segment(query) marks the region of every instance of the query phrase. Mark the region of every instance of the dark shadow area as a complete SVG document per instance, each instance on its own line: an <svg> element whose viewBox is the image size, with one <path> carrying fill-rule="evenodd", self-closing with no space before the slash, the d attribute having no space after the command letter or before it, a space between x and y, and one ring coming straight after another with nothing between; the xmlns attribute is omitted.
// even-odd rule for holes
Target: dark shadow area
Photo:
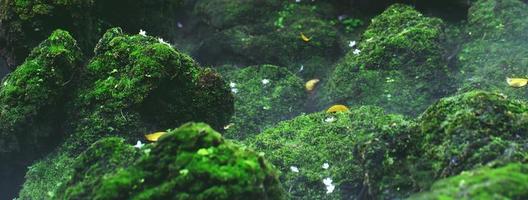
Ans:
<svg viewBox="0 0 528 200"><path fill-rule="evenodd" d="M4 59L2 58L0 58L0 80L4 78L10 71L8 68L6 63Z"/></svg>

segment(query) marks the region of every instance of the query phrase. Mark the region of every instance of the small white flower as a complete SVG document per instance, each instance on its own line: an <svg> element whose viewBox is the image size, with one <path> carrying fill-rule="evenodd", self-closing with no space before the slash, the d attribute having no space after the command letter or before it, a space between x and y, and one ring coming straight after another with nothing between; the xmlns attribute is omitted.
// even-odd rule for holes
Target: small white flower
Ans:
<svg viewBox="0 0 528 200"><path fill-rule="evenodd" d="M323 184L327 185L331 185L333 181L331 178L327 177L328 178L323 179Z"/></svg>
<svg viewBox="0 0 528 200"><path fill-rule="evenodd" d="M264 79L261 81L263 85L266 85L270 83L270 80L268 79Z"/></svg>
<svg viewBox="0 0 528 200"><path fill-rule="evenodd" d="M328 169L329 168L329 164L328 163L324 163L322 166L323 169Z"/></svg>
<svg viewBox="0 0 528 200"><path fill-rule="evenodd" d="M349 41L349 42L348 46L352 48L353 47L355 47L357 43L355 42L357 41Z"/></svg>
<svg viewBox="0 0 528 200"><path fill-rule="evenodd" d="M304 65L301 64L299 71L300 72L304 70Z"/></svg>
<svg viewBox="0 0 528 200"><path fill-rule="evenodd" d="M324 121L328 123L331 123L336 121L336 118L334 117L327 117L327 119L326 117Z"/></svg>
<svg viewBox="0 0 528 200"><path fill-rule="evenodd" d="M296 3L300 3L302 1L300 0L295 0Z"/></svg>
<svg viewBox="0 0 528 200"><path fill-rule="evenodd" d="M133 146L136 148L142 148L144 145L142 142L138 140L136 144L136 145Z"/></svg>
<svg viewBox="0 0 528 200"><path fill-rule="evenodd" d="M326 187L327 193L326 191L327 194L332 193L335 189L335 185L327 185Z"/></svg>
<svg viewBox="0 0 528 200"><path fill-rule="evenodd" d="M268 110L272 108L269 106L264 106L263 108L264 110Z"/></svg>
<svg viewBox="0 0 528 200"><path fill-rule="evenodd" d="M146 36L146 31L145 31L141 29L140 28L139 35L144 36Z"/></svg>
<svg viewBox="0 0 528 200"><path fill-rule="evenodd" d="M357 49L356 48L353 52L354 55L359 55L361 52L361 50Z"/></svg>
<svg viewBox="0 0 528 200"><path fill-rule="evenodd" d="M170 46L171 46L170 43L167 42L161 38L158 38L158 42L162 43L160 44L164 44Z"/></svg>
<svg viewBox="0 0 528 200"><path fill-rule="evenodd" d="M332 182L334 181L332 179L328 177L328 178L323 179L323 183L326 187L327 192L326 193L328 194L333 192L335 188L335 186Z"/></svg>
<svg viewBox="0 0 528 200"><path fill-rule="evenodd" d="M231 92L235 94L238 93L238 89L236 88L231 88Z"/></svg>
<svg viewBox="0 0 528 200"><path fill-rule="evenodd" d="M290 169L292 172L296 173L300 172L299 171L298 167L294 166L291 166Z"/></svg>
<svg viewBox="0 0 528 200"><path fill-rule="evenodd" d="M183 24L181 22L177 22L177 27L179 28L183 28Z"/></svg>
<svg viewBox="0 0 528 200"><path fill-rule="evenodd" d="M231 88L235 88L236 87L236 83L232 82L230 82L229 85Z"/></svg>

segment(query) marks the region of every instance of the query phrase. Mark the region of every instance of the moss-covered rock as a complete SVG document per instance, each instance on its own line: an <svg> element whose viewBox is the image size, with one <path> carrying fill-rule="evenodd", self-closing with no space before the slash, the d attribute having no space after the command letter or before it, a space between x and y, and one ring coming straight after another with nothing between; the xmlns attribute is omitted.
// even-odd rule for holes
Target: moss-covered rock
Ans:
<svg viewBox="0 0 528 200"><path fill-rule="evenodd" d="M273 166L266 161L263 156L223 139L221 135L205 124L197 123L191 123L169 132L156 143L143 149L146 153L136 162L128 167L122 168L137 155L137 151L115 139L108 139L98 142L76 159L74 176L56 193L59 199L77 199L81 198L94 199L284 199L285 195L280 186L277 173Z"/></svg>
<svg viewBox="0 0 528 200"><path fill-rule="evenodd" d="M443 99L426 110L418 120L425 140L421 144L424 155L424 163L429 162L430 170L434 173L430 176L440 178L455 175L463 171L482 166L499 166L516 161L527 162L526 143L526 136L528 124L528 105L524 102L515 101L498 94L479 91L474 91Z"/></svg>
<svg viewBox="0 0 528 200"><path fill-rule="evenodd" d="M282 122L247 141L248 144L258 150L263 151L269 160L279 168L282 173L281 180L285 188L294 199L364 199L368 198L381 199L392 199L407 195L413 188L413 182L406 167L407 155L413 155L417 147L417 133L413 131L414 123L408 121L399 115L386 115L379 107L361 107L345 112L339 112L334 114L322 113L316 113L308 115L302 115L292 120ZM330 187L335 186L335 191ZM328 184L329 179L332 183Z"/></svg>
<svg viewBox="0 0 528 200"><path fill-rule="evenodd" d="M247 9L243 11L238 10L234 13L226 12L220 13L218 17L210 10L208 15L216 17L210 19L223 20L219 22L209 22L215 24L231 24L234 19L241 22L230 26L225 25L220 29L204 40L202 45L197 50L196 55L201 62L214 65L233 64L246 66L257 64L270 64L287 67L291 71L298 71L302 64L305 68L299 75L310 78L323 76L328 72L336 58L341 55L341 49L339 43L339 37L335 19L331 18L335 13L327 3L320 3L316 4L306 3L285 2L278 4L274 1L249 3L242 1L208 1L200 4L199 8L217 6L226 7L225 10L240 9ZM258 13L267 13L262 17L247 17L246 14L254 11ZM310 39L307 43L301 39L301 33ZM215 7L215 11L220 10ZM245 6L237 6L241 4Z"/></svg>
<svg viewBox="0 0 528 200"><path fill-rule="evenodd" d="M528 77L528 71L526 67L528 64L528 50L524 47L528 44L525 37L528 30L528 15L525 11L528 7L526 4L517 0L480 0L472 6L468 18L468 34L470 34L469 41L463 45L460 52L457 56L461 67L460 79L462 83L459 90L462 92L478 89L502 93L509 96L525 100L528 93L523 89L511 88L506 81L506 77L515 78L521 78Z"/></svg>
<svg viewBox="0 0 528 200"><path fill-rule="evenodd" d="M62 141L66 134L62 123L66 118L66 112L63 105L71 99L71 92L77 86L82 60L82 54L75 41L66 31L57 30L31 52L25 62L14 71L4 78L0 86L0 191L6 199L14 195L23 180L23 175L26 171L28 166L36 159L50 152Z"/></svg>
<svg viewBox="0 0 528 200"><path fill-rule="evenodd" d="M374 18L362 37L362 40L359 44L358 49L350 51L341 62L337 64L336 69L325 84L321 94L324 104L336 102L352 105L359 105L368 104L382 106L390 112L394 112L415 115L420 112L435 99L451 91L451 87L444 83L449 80L448 73L447 61L444 57L445 51L444 23L439 19L426 17L409 6L396 3L380 15Z"/></svg>
<svg viewBox="0 0 528 200"><path fill-rule="evenodd" d="M80 42L80 46L86 55L90 55L94 45L105 30L113 26L120 26L129 32L136 32L142 28L164 36L173 21L169 16L175 13L175 9L181 4L181 0L159 0L155 1L145 0L136 1L120 0L71 0L67 1L59 0L36 0L32 1L24 0L5 0L0 6L0 44L3 44L0 50L1 55L7 59L9 66L13 68L25 58L30 50L57 28L65 29L73 34Z"/></svg>
<svg viewBox="0 0 528 200"><path fill-rule="evenodd" d="M464 172L460 175L438 181L434 184L430 191L414 195L409 199L432 200L446 200L461 199L465 200L472 199L512 199L519 200L528 198L528 187L526 184L528 181L528 166L524 164L514 163L496 169L486 168Z"/></svg>
<svg viewBox="0 0 528 200"><path fill-rule="evenodd" d="M66 31L58 30L50 35L48 39L35 48L23 64L2 81L0 88L0 152L9 154L17 152L21 157L42 153L62 138L63 134L61 123L65 118L65 112L62 106L70 100L72 91L78 78L82 60L82 55L73 38ZM24 156L20 152L27 152Z"/></svg>
<svg viewBox="0 0 528 200"><path fill-rule="evenodd" d="M271 65L260 65L258 66L251 66L240 69L232 67L225 67L220 70L226 80L230 82L231 89L235 97L235 113L231 121L232 125L228 125L226 130L226 137L230 138L243 139L249 136L259 133L269 126L276 124L277 122L289 119L300 114L303 110L307 97L302 80L294 74L283 68Z"/></svg>
<svg viewBox="0 0 528 200"><path fill-rule="evenodd" d="M81 84L74 94L75 98L64 107L68 111L66 124L69 135L56 151L43 161L34 165L21 192L21 197L29 199L39 199L48 192L53 192L59 182L66 179L71 171L68 165L77 156L97 140L111 136L122 136L131 144L150 132L166 130L172 126L182 124L191 121L202 121L210 123L215 127L223 127L230 119L234 109L233 97L229 90L227 85L219 75L211 70L200 68L197 63L188 56L174 49L169 45L155 38L141 35L126 35L118 28L108 30L95 49L95 56L88 64L81 77ZM48 183L39 181L53 179L47 176L61 174Z"/></svg>
<svg viewBox="0 0 528 200"><path fill-rule="evenodd" d="M143 153L145 152L128 144L123 139L109 137L98 141L77 157L72 165L72 176L67 178L69 179L60 186L57 193L53 193L49 198L64 199L71 199L86 198L91 195L93 195L96 189L93 187L94 183L94 179L101 179L106 174L114 173L133 164Z"/></svg>
<svg viewBox="0 0 528 200"><path fill-rule="evenodd" d="M468 17L468 30L471 37L476 39L480 39L484 38L489 39L514 38L521 38L526 40L528 29L528 14L526 11L528 7L526 3L519 0L479 0L474 3L469 10Z"/></svg>

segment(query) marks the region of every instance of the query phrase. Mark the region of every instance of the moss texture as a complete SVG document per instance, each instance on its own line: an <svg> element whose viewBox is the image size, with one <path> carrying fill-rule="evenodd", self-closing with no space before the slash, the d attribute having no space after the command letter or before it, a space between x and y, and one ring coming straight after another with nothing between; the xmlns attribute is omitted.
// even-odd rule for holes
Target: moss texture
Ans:
<svg viewBox="0 0 528 200"><path fill-rule="evenodd" d="M72 90L79 75L82 55L73 38L65 31L57 30L50 35L48 39L35 48L25 62L3 80L0 89L0 152L27 152L27 156L47 149L46 145L52 144L63 136L59 122L64 120L65 112L61 105L70 100Z"/></svg>
<svg viewBox="0 0 528 200"><path fill-rule="evenodd" d="M528 5L520 0L479 0L474 3L469 10L468 17L468 30L471 37L477 39L489 39L512 38L526 39L526 33L528 33L528 13L524 12L528 9Z"/></svg>
<svg viewBox="0 0 528 200"><path fill-rule="evenodd" d="M75 170L74 175L57 193L59 199L77 199L81 198L92 199L281 199L285 197L278 181L277 171L262 156L243 147L222 139L221 135L205 124L197 123L186 124L162 137L157 143L143 149L147 153L142 156L135 163L124 168L134 157L138 153L135 149L122 143L122 140L108 139L98 142L76 159L74 165Z"/></svg>
<svg viewBox="0 0 528 200"><path fill-rule="evenodd" d="M420 126L425 140L421 143L424 154L424 163L429 162L434 177L444 177L458 174L463 171L482 166L499 166L511 162L520 161L525 162L527 157L525 145L528 119L528 108L526 103L508 99L500 94L478 91L474 91L443 99L424 112L419 119Z"/></svg>
<svg viewBox="0 0 528 200"><path fill-rule="evenodd" d="M235 64L247 66L257 64L270 64L287 67L291 71L298 71L301 65L306 66L300 75L309 78L325 75L330 68L324 66L331 66L332 62L341 54L336 20L329 17L336 13L328 3L303 3L272 1L253 1L249 3L244 0L236 1L202 1L197 4L196 10L199 16L214 27L216 31L207 38L197 50L198 59L205 63L214 65ZM310 42L304 42L300 36L301 32L310 38ZM262 17L247 17L254 14ZM234 21L240 22L235 24Z"/></svg>
<svg viewBox="0 0 528 200"><path fill-rule="evenodd" d="M178 0L160 0L152 1L144 0L138 1L116 0L71 0L67 1L59 0L38 0L34 1L24 0L7 0L2 3L1 7L0 17L2 29L0 29L0 40L5 45L0 50L3 56L8 59L8 64L13 68L25 58L30 50L49 35L54 30L58 28L64 29L72 33L80 42L80 46L87 55L91 54L94 45L105 30L113 26L122 26L127 32L136 32L142 28L166 36L167 28L173 21L167 19L167 16L173 15L182 2Z"/></svg>
<svg viewBox="0 0 528 200"><path fill-rule="evenodd" d="M21 184L23 176L29 164L34 160L48 153L62 141L65 135L61 122L66 119L66 111L61 106L71 99L71 90L75 88L81 67L82 55L74 39L65 31L57 30L31 52L25 62L14 71L4 78L0 86L0 161L0 176L2 180L0 184L0 193L7 195Z"/></svg>
<svg viewBox="0 0 528 200"><path fill-rule="evenodd" d="M277 66L269 65L261 65L257 66L251 66L244 68L225 67L220 70L226 80L230 82L235 100L235 113L231 121L232 125L226 127L225 133L226 137L242 140L248 137L262 132L265 128L273 125L280 121L286 120L298 115L303 111L307 95L304 89L303 81L297 76L286 69Z"/></svg>
<svg viewBox="0 0 528 200"><path fill-rule="evenodd" d="M526 99L526 91L522 89L511 88L507 84L506 77L517 78L522 78L527 77L528 72L525 66L528 64L528 60L526 56L528 52L524 47L528 44L525 38L528 28L528 15L525 11L528 7L525 3L517 0L498 0L494 1L480 0L471 7L468 19L467 33L469 41L463 45L460 52L457 56L461 66L460 78L463 84L460 87L460 91L464 92L477 89L499 92L509 96L521 99Z"/></svg>
<svg viewBox="0 0 528 200"><path fill-rule="evenodd" d="M426 17L408 5L396 4L391 6L381 14L372 19L371 23L363 35L357 49L349 52L341 62L337 64L336 68L326 83L321 94L324 104L335 102L353 105L361 105L366 104L382 106L389 111L413 115L418 114L437 98L449 92L451 88L442 83L450 79L447 74L448 69L446 59L444 58L445 50L444 23L438 18Z"/></svg>
<svg viewBox="0 0 528 200"><path fill-rule="evenodd" d="M519 200L528 198L528 186L526 186L528 179L528 168L525 164L513 163L500 168L492 169L486 168L465 172L457 176L441 180L435 183L430 191L418 194L408 199L435 200L446 200L461 199L465 200L472 199L504 199Z"/></svg>
<svg viewBox="0 0 528 200"><path fill-rule="evenodd" d="M289 121L282 122L247 141L248 144L256 149L265 153L270 161L278 167L282 173L281 178L285 188L294 199L359 199L372 198L376 199L397 198L409 192L413 183L404 174L408 173L405 168L406 157L417 149L415 141L417 133L413 132L414 123L408 121L399 115L386 115L379 107L360 107L349 111L334 114L318 113L300 116ZM331 178L336 187L332 193L328 193L323 182L324 178ZM325 163L329 165L328 169L322 168Z"/></svg>
<svg viewBox="0 0 528 200"><path fill-rule="evenodd" d="M110 136L121 136L131 143L136 141L148 133L165 130L175 124L182 124L188 121L201 121L210 123L215 127L222 127L227 124L233 112L233 98L225 82L218 74L209 69L200 68L190 57L153 37L138 35L130 36L123 33L119 28L108 30L95 49L95 56L88 64L81 77L80 85L74 94L73 100L65 106L68 118L65 125L69 135L56 151L45 160L35 164L21 193L21 199L38 199L57 187L57 183L69 176L70 170L68 165L74 158L99 139ZM49 180L47 176L58 174L61 170L64 174L49 183L40 182L40 179ZM47 173L41 173L41 171L55 171Z"/></svg>

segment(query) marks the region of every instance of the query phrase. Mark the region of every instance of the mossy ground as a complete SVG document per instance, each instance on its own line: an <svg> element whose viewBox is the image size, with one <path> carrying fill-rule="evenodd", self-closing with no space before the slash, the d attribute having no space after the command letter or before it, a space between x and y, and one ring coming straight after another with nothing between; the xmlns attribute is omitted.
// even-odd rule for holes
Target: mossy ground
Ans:
<svg viewBox="0 0 528 200"><path fill-rule="evenodd" d="M495 0L405 1L380 0L280 1L219 0L97 1L41 1L5 0L0 7L0 55L14 71L0 85L0 158L11 162L0 162L0 193L14 198L12 182L20 181L27 165L31 163L18 199L267 199L476 199L523 199L526 155L527 108L525 88L510 88L505 77L526 77L526 38L528 19L526 0ZM157 142L138 148L132 146L146 134L165 130L170 132ZM334 104L343 104L352 108L346 112L324 113L324 109ZM306 92L302 84L315 77L322 81L314 91ZM216 67L225 77L209 68L201 68L198 62ZM168 130L190 121L203 122L210 124L191 123L175 130ZM116 24L123 27L106 30Z"/></svg>

